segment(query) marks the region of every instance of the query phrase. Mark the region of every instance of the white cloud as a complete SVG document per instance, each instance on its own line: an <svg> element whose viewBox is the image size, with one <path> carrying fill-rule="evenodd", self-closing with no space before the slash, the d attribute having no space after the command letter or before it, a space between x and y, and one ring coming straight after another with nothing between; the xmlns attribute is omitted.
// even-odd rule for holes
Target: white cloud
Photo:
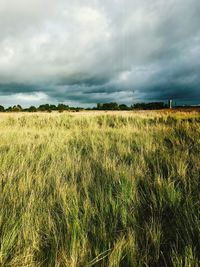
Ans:
<svg viewBox="0 0 200 267"><path fill-rule="evenodd" d="M19 93L14 95L14 98L15 96L16 100L18 100L22 102L35 102L46 101L48 100L48 96L45 93L41 92L36 92L34 93L29 94L27 93Z"/></svg>

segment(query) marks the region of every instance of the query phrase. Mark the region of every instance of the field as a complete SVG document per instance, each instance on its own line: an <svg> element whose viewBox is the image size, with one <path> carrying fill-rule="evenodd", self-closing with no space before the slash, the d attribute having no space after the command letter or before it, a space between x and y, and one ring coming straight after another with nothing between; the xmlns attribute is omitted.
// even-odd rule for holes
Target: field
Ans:
<svg viewBox="0 0 200 267"><path fill-rule="evenodd" d="M191 267L200 266L200 115L196 110L189 112L102 112L34 114L14 113L0 115L0 266L19 267L34 267L39 266L66 267L115 267L122 266L127 267L158 266Z"/></svg>

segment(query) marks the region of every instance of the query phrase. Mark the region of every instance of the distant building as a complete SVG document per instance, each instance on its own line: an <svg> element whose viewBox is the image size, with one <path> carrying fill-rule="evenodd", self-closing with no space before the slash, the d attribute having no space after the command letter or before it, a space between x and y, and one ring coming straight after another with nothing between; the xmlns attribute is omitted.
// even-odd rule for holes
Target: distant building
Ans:
<svg viewBox="0 0 200 267"><path fill-rule="evenodd" d="M173 105L173 101L171 100L169 100L169 108L172 109Z"/></svg>

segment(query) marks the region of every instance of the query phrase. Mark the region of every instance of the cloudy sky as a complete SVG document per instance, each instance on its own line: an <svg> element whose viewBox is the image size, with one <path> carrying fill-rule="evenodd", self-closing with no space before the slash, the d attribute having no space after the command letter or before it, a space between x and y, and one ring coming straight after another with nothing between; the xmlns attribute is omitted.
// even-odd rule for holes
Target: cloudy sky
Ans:
<svg viewBox="0 0 200 267"><path fill-rule="evenodd" d="M20 103L24 106L37 105L44 103L63 103L81 106L92 106L96 103L114 101L130 104L135 102L173 99L179 103L200 103L200 0L194 0L59 0L0 0L0 104L7 106Z"/></svg>

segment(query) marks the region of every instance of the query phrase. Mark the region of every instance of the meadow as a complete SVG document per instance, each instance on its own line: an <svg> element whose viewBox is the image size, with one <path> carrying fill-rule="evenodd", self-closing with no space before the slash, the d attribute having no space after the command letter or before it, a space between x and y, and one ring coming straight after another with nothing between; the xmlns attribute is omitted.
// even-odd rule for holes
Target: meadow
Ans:
<svg viewBox="0 0 200 267"><path fill-rule="evenodd" d="M89 267L93 266L102 267L155 267L159 266L190 267L200 266L200 114L196 112L145 111L147 112L118 112L42 113L6 113L0 115L0 266L19 267Z"/></svg>

